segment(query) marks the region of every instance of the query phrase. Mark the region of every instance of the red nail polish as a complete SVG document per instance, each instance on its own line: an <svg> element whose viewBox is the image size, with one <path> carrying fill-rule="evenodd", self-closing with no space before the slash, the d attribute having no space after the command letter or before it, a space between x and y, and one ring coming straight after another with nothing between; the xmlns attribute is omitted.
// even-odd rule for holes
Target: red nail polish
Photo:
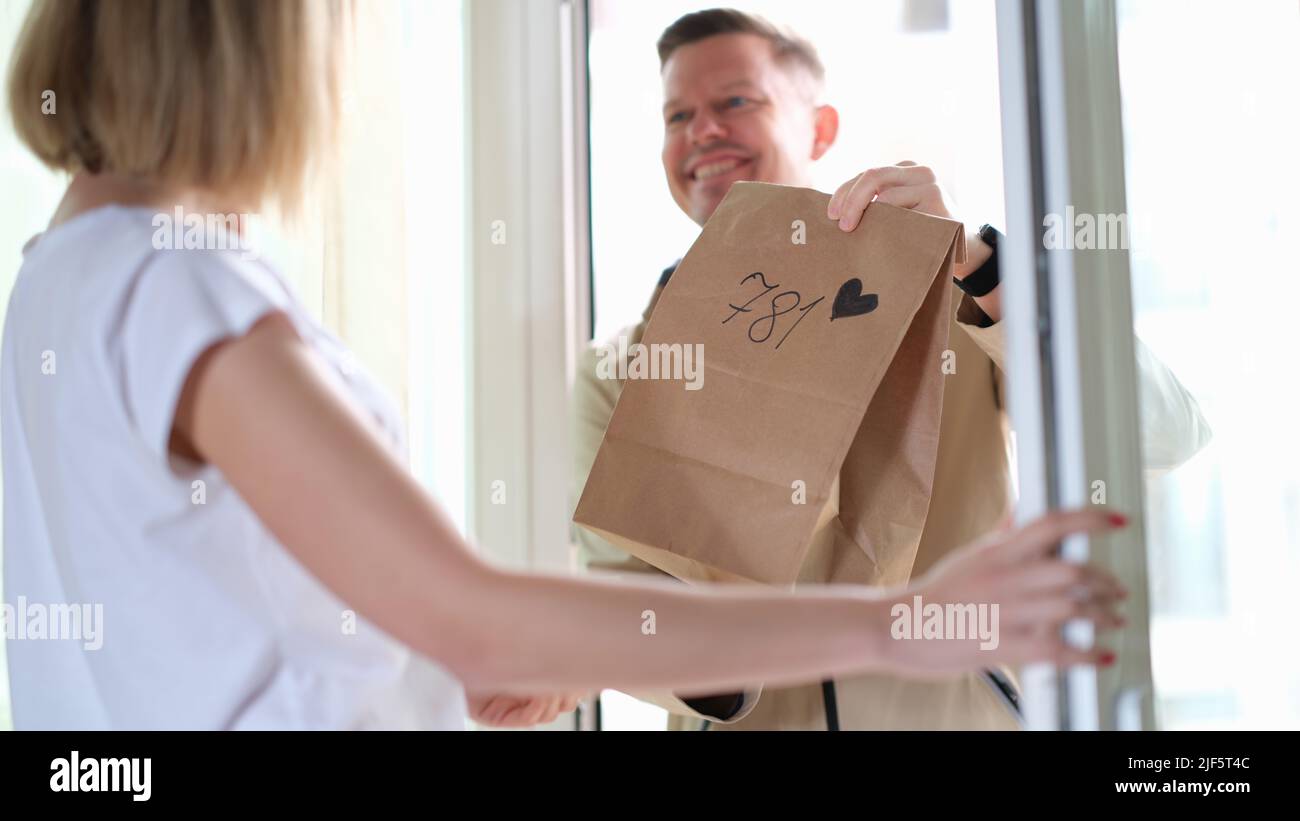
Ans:
<svg viewBox="0 0 1300 821"><path fill-rule="evenodd" d="M1116 660L1116 656L1113 652L1107 651L1102 654L1100 658L1100 664L1107 667L1112 666Z"/></svg>
<svg viewBox="0 0 1300 821"><path fill-rule="evenodd" d="M1128 518L1122 514L1118 513L1112 513L1108 515L1108 520L1111 526L1115 528L1120 528L1125 527L1128 523Z"/></svg>

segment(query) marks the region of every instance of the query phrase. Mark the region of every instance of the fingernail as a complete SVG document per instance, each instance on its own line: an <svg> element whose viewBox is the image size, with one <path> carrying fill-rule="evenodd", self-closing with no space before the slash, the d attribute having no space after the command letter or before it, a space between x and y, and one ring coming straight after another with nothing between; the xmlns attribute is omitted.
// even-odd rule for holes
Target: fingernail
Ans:
<svg viewBox="0 0 1300 821"><path fill-rule="evenodd" d="M1108 521L1113 528L1120 528L1125 527L1128 523L1128 519L1125 515L1118 513L1112 513L1108 515Z"/></svg>
<svg viewBox="0 0 1300 821"><path fill-rule="evenodd" d="M837 206L832 205L828 207L827 215L829 219L836 220L839 218L839 210Z"/></svg>
<svg viewBox="0 0 1300 821"><path fill-rule="evenodd" d="M1107 651L1100 656L1100 665L1108 667L1114 664L1116 657L1115 652Z"/></svg>

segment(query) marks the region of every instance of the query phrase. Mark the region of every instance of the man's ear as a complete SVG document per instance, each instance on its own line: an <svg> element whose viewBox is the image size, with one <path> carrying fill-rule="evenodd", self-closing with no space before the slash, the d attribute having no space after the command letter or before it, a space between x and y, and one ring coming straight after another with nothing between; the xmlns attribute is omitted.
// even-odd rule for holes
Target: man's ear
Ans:
<svg viewBox="0 0 1300 821"><path fill-rule="evenodd" d="M814 116L814 142L811 158L815 160L820 159L834 143L838 132L839 119L837 110L829 104L823 104L816 108Z"/></svg>

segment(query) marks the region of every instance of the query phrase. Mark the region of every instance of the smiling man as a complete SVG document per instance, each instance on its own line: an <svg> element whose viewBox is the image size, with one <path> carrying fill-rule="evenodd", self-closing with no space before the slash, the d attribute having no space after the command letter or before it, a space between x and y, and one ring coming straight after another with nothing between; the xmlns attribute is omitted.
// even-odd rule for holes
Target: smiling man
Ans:
<svg viewBox="0 0 1300 821"><path fill-rule="evenodd" d="M663 107L665 133L662 158L669 186L677 205L698 224L703 224L726 195L732 183L741 180L807 185L812 165L835 143L839 116L832 106L818 104L824 68L811 45L738 13L706 12L681 19L666 31L658 43L666 97Z"/></svg>
<svg viewBox="0 0 1300 821"><path fill-rule="evenodd" d="M821 100L824 68L813 46L790 32L737 10L715 9L686 15L664 30L658 44L664 90L662 163L674 201L698 224L704 224L736 181L758 181L810 187L812 166L835 144L839 122L836 110ZM957 268L949 347L955 354L956 371L946 376L936 472L928 517L911 573L923 572L956 547L994 529L1011 505L1011 469L1000 385L1003 350L995 248L997 233L986 227L969 233L967 262ZM945 681L909 681L877 675L791 688L771 688L685 699L669 693L638 695L671 711L670 728L769 729L1013 729L1019 726L1014 686L1003 670ZM950 208L930 168L908 162L870 169L845 182L832 196L826 216L848 232L856 228L868 204L875 200L948 218ZM1168 455L1167 468L1196 452L1208 435L1195 404L1169 372L1149 356L1142 361L1144 428L1160 438L1155 452ZM624 383L600 376L597 345L578 363L574 401L574 501L580 494ZM581 560L591 570L660 572L579 527ZM838 551L860 550L850 534L838 534L812 549L799 581L815 583ZM640 323L619 332L629 346L639 343L646 321L675 267L663 273ZM666 259L679 255L681 249L665 249ZM886 583L905 583L907 571Z"/></svg>

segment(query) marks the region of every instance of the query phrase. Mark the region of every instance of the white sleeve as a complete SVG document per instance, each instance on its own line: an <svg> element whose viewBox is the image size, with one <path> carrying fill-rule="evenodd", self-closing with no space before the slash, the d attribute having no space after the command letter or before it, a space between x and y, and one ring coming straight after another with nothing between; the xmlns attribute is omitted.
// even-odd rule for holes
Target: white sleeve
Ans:
<svg viewBox="0 0 1300 821"><path fill-rule="evenodd" d="M1144 463L1148 474L1157 475L1180 465L1207 445L1211 438L1211 430L1196 401L1167 366L1151 352L1141 340L1135 337L1140 415Z"/></svg>
<svg viewBox="0 0 1300 821"><path fill-rule="evenodd" d="M198 251L164 251L154 255L137 275L117 332L127 412L149 450L167 466L172 424L180 395L192 367L202 353L221 340L243 335L260 319L273 312L288 310L289 297L274 279L251 263L245 264L223 253Z"/></svg>

